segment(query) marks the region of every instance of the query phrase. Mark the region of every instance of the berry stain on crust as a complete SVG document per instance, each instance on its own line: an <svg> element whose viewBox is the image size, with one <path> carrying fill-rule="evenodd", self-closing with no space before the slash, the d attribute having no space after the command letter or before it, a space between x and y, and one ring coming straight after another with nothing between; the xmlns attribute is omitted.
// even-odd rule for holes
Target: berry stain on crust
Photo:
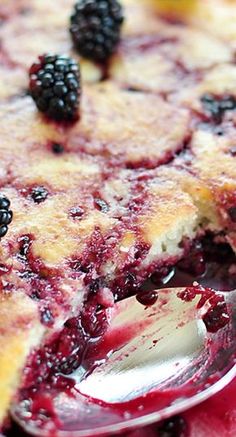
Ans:
<svg viewBox="0 0 236 437"><path fill-rule="evenodd" d="M32 239L30 235L22 235L22 236L18 238L19 251L19 255L18 256L21 261L26 262L28 257L29 251L32 243Z"/></svg>
<svg viewBox="0 0 236 437"><path fill-rule="evenodd" d="M80 0L76 2L70 21L70 31L74 45L79 54L86 58L99 62L107 60L115 50L119 42L121 26L124 20L122 7L117 0Z"/></svg>
<svg viewBox="0 0 236 437"><path fill-rule="evenodd" d="M0 195L0 238L3 238L6 234L8 230L8 225L12 222L13 214L12 210L8 209L10 208L10 200L5 196L1 194Z"/></svg>
<svg viewBox="0 0 236 437"><path fill-rule="evenodd" d="M30 93L37 106L38 110L48 116L48 117L57 121L72 121L77 119L80 100L80 67L76 61L67 56L59 55L48 55L39 56L38 61L32 65L29 71L30 80L29 87Z"/></svg>
<svg viewBox="0 0 236 437"><path fill-rule="evenodd" d="M94 204L96 209L104 213L107 213L109 210L109 205L102 199L97 197L95 198L94 199Z"/></svg>
<svg viewBox="0 0 236 437"><path fill-rule="evenodd" d="M83 208L82 208L78 206L79 207L74 207L70 209L69 214L70 217L74 219L81 219L84 214L84 212Z"/></svg>

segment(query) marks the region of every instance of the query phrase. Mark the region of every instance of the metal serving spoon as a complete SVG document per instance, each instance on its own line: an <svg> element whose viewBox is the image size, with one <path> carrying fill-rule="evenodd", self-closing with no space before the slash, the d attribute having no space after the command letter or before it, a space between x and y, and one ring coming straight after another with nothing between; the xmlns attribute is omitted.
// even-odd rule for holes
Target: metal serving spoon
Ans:
<svg viewBox="0 0 236 437"><path fill-rule="evenodd" d="M109 435L116 432L150 424L181 412L205 400L226 386L236 375L236 291L224 292L213 292L208 296L193 287L186 290L182 288L162 289L148 297L152 305L147 306L140 304L134 296L118 303L106 312L110 322L108 330L102 339L94 339L88 346L82 365L72 376L76 382L75 386L69 393L58 389L53 395L54 410L58 418L56 427L48 420L43 429L36 418L30 420L22 405L13 408L13 416L29 434L44 437L81 437Z"/></svg>

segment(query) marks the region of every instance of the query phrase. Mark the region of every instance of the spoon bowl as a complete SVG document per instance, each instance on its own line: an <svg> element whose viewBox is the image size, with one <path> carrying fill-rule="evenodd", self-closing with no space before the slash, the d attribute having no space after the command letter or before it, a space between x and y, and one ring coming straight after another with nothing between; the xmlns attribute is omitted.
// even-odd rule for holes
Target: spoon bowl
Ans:
<svg viewBox="0 0 236 437"><path fill-rule="evenodd" d="M236 356L236 292L215 292L198 286L187 288L163 289L152 293L151 305L143 305L134 297L119 302L112 308L106 310L110 326L102 338L93 339L89 342L80 368L71 375L75 383L70 392L59 389L52 392L52 399L57 419L57 425L46 421L42 430L37 419L30 419L23 403L13 406L12 413L15 419L31 435L46 437L79 437L100 436L147 425L179 413L205 400L220 390L230 382L236 374L235 360ZM144 295L142 302L147 303Z"/></svg>

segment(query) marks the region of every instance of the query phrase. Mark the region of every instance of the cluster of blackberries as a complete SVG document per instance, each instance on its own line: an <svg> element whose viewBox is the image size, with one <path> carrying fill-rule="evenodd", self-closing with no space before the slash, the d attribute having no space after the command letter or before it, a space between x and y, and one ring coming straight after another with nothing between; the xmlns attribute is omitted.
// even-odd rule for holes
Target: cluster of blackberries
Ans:
<svg viewBox="0 0 236 437"><path fill-rule="evenodd" d="M49 117L55 120L73 120L77 118L81 91L80 72L79 63L67 56L51 55L47 54L39 57L38 61L32 65L29 72L30 78L30 93L35 102L38 109ZM120 31L123 20L123 12L120 3L116 0L80 0L76 2L70 21L70 31L75 47L79 53L86 58L101 62L107 60L109 56L113 53L120 39Z"/></svg>

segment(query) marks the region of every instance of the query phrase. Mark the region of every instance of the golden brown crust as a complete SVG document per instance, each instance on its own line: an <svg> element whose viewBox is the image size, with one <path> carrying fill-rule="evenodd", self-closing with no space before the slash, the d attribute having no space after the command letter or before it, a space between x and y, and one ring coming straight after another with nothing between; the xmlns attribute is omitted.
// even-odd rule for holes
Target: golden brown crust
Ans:
<svg viewBox="0 0 236 437"><path fill-rule="evenodd" d="M181 149L188 134L189 121L189 115L185 109L181 108L175 109L161 98L155 95L136 92L130 92L111 83L97 85L84 88L84 100L82 104L82 113L81 122L69 131L68 142L72 150L81 150L96 156L101 155L108 159L116 158L117 165L134 167L147 166L153 167L170 159L177 150ZM172 125L171 130L166 120Z"/></svg>
<svg viewBox="0 0 236 437"><path fill-rule="evenodd" d="M18 386L20 374L26 359L32 347L36 346L41 340L44 329L38 319L38 313L37 306L18 289L17 293L1 294L0 299L0 346L1 350L0 359L0 421L2 422L10 401Z"/></svg>

